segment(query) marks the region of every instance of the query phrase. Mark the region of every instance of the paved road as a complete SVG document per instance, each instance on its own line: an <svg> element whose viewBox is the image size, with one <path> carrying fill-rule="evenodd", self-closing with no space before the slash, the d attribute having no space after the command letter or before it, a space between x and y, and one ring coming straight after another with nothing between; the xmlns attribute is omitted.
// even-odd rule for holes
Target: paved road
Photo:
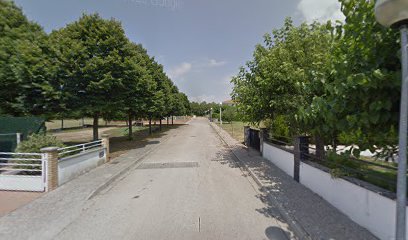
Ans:
<svg viewBox="0 0 408 240"><path fill-rule="evenodd" d="M114 183L107 189L92 199L92 204L82 212L81 216L63 229L54 239L175 239L179 240L186 239L288 239L292 234L287 229L287 225L280 220L279 216L266 202L262 202L262 196L257 190L254 183L236 166L231 156L214 131L205 119L194 119L188 125L173 131L172 136L152 153L136 168Z"/></svg>

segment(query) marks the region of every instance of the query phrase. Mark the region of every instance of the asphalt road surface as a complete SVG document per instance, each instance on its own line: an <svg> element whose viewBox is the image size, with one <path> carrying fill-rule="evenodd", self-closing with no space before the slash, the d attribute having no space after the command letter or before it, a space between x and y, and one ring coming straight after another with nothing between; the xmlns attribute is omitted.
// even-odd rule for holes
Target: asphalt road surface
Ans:
<svg viewBox="0 0 408 240"><path fill-rule="evenodd" d="M84 210L80 217L66 227L54 238L59 239L135 239L139 240L148 239L173 239L178 240L189 239L276 239L276 240L293 238L292 234L287 228L287 224L283 222L270 203L266 202L254 183L238 167L230 153L205 119L193 119L189 124L171 131L171 137L145 158L143 162L94 198L90 207Z"/></svg>

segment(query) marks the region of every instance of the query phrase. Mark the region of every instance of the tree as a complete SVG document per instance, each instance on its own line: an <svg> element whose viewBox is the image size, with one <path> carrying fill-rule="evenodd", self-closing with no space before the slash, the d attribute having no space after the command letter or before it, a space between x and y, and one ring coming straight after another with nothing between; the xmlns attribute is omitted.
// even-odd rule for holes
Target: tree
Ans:
<svg viewBox="0 0 408 240"><path fill-rule="evenodd" d="M332 132L334 138L341 136L342 143L358 145L359 149L355 149L354 153L357 157L361 150L370 149L373 153L376 148L386 149L396 144L396 129L398 125L400 86L400 61L396 54L399 48L397 31L380 26L376 21L374 15L374 1L359 0L355 1L342 1L342 10L346 18L345 23L337 25L336 38L336 46L332 52L331 65L331 78L324 86L325 94L315 99L310 106L309 113L313 113L315 120L325 122L322 129L324 133Z"/></svg>
<svg viewBox="0 0 408 240"><path fill-rule="evenodd" d="M0 105L0 113L18 116L32 114L38 115L46 113L48 109L44 107L55 99L55 93L48 83L51 63L48 57L47 36L41 27L37 24L27 20L20 9L11 1L0 0Z"/></svg>
<svg viewBox="0 0 408 240"><path fill-rule="evenodd" d="M304 23L297 27L293 25L292 20L288 18L282 28L272 31L272 35L267 33L264 37L264 45L257 45L253 56L253 60L249 62L246 67L242 67L238 75L231 80L234 85L232 95L233 99L238 103L238 109L243 115L244 121L256 123L268 119L273 119L277 116L286 116L287 122L295 132L301 131L297 123L296 114L299 108L308 106L314 96L321 94L321 89L326 77L331 37L330 32L325 25L321 25L317 23L309 24Z"/></svg>
<svg viewBox="0 0 408 240"><path fill-rule="evenodd" d="M98 139L98 119L104 112L108 112L116 108L123 88L124 66L125 66L123 57L128 45L128 41L120 23L113 19L107 20L101 18L98 14L84 15L78 20L57 31L53 31L50 37L54 47L55 62L54 63L57 67L54 78L55 80L53 84L54 88L60 86L64 91L64 96L63 100L68 110L77 109L93 117L93 136L94 140Z"/></svg>
<svg viewBox="0 0 408 240"><path fill-rule="evenodd" d="M135 116L143 117L144 114L150 99L154 95L154 91L156 88L156 84L148 73L147 68L149 58L145 49L140 45L129 43L124 57L123 88L121 96L122 100L122 107L127 114L128 124L129 129L128 134L129 140L132 140L133 136L132 126L132 122Z"/></svg>

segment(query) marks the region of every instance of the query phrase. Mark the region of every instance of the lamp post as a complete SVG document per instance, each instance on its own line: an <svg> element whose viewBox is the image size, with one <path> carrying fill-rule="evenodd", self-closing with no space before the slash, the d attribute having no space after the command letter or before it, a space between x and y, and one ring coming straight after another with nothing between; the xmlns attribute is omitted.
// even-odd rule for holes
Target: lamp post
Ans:
<svg viewBox="0 0 408 240"><path fill-rule="evenodd" d="M222 125L222 102L220 102L220 125Z"/></svg>
<svg viewBox="0 0 408 240"><path fill-rule="evenodd" d="M401 96L400 111L399 134L399 152L398 167L397 190L396 222L396 232L395 239L400 240L406 239L406 202L407 198L406 194L407 184L406 178L407 162L407 146L408 96L408 35L408 1L404 0L377 0L375 7L375 15L378 22L382 25L388 27L399 28L401 35L402 83Z"/></svg>
<svg viewBox="0 0 408 240"><path fill-rule="evenodd" d="M213 122L212 115L213 109L211 106L210 111L210 122Z"/></svg>

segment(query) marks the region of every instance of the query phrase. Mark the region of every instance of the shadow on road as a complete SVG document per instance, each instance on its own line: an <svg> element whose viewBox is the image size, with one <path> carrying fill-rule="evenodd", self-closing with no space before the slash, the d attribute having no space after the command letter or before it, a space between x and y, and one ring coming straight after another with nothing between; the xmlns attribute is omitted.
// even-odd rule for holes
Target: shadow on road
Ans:
<svg viewBox="0 0 408 240"><path fill-rule="evenodd" d="M159 131L158 126L155 130L152 135L149 135L149 130L147 129L135 132L133 135L133 140L128 140L128 136L114 137L110 138L110 151L112 159L121 155L130 150L138 148L142 148L148 145L152 145L159 144L160 141L152 139L158 138L162 138L160 137L166 136L171 129L176 129L184 126L187 124L177 124L173 125L166 126L165 124L162 128L162 131Z"/></svg>
<svg viewBox="0 0 408 240"><path fill-rule="evenodd" d="M288 238L289 233L281 228L274 226L270 226L272 227L268 227L265 231L265 235L266 235L268 239L273 240L287 240Z"/></svg>

